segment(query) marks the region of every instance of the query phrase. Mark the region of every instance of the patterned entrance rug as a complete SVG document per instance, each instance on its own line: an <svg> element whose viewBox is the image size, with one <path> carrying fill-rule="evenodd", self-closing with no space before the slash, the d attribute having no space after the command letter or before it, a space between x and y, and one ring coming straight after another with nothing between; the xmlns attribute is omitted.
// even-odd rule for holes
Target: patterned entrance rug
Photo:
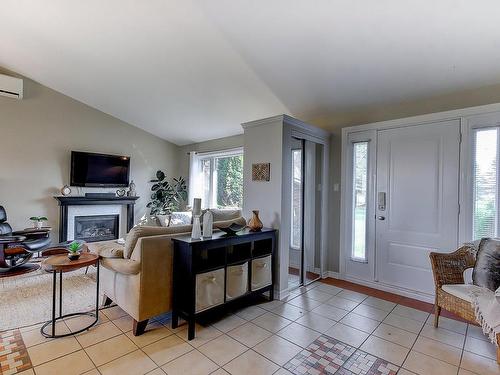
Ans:
<svg viewBox="0 0 500 375"><path fill-rule="evenodd" d="M398 366L350 346L326 335L322 335L306 348L285 364L284 368L296 375L354 375L395 375L399 369Z"/></svg>
<svg viewBox="0 0 500 375"><path fill-rule="evenodd" d="M0 278L0 331L32 325L46 321L51 318L52 304L52 274L40 270L22 275L4 278ZM85 274L85 268L63 274L63 314L74 312L89 311L95 308L96 294L96 271L95 267L90 267L87 275ZM101 301L101 295L98 300Z"/></svg>

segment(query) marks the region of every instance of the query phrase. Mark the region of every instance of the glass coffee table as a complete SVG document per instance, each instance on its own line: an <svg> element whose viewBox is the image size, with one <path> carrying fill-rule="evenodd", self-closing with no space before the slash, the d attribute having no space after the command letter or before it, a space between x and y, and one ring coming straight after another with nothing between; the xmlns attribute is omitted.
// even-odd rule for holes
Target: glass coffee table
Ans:
<svg viewBox="0 0 500 375"><path fill-rule="evenodd" d="M43 270L53 273L52 294L52 319L46 322L40 329L42 336L49 338L57 338L64 337L80 333L94 326L98 322L99 306L99 255L87 252L83 252L77 260L70 260L66 254L53 255L42 261L41 266ZM95 312L76 312L62 315L62 274L68 272L74 271L81 268L90 266L95 265L97 270L96 277L96 299ZM56 335L55 330L56 321L73 316L90 316L95 318L90 324L77 331L65 334ZM56 317L57 274L59 273L59 316ZM51 332L47 334L46 329L51 324Z"/></svg>

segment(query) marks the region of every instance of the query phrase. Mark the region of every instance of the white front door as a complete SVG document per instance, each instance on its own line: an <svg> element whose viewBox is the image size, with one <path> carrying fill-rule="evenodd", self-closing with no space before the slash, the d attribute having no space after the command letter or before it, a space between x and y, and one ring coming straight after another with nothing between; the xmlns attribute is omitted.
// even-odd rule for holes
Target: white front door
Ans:
<svg viewBox="0 0 500 375"><path fill-rule="evenodd" d="M429 258L430 251L449 252L457 248L458 236L459 192L459 148L460 124L457 120L378 131L377 140L377 153L375 209L376 213L376 260L375 281L424 293L434 293L434 283Z"/></svg>

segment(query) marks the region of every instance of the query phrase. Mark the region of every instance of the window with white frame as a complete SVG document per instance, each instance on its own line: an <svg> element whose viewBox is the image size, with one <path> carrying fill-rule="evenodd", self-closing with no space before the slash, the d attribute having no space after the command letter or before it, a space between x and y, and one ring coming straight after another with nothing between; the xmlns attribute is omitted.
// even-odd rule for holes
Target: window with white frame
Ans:
<svg viewBox="0 0 500 375"><path fill-rule="evenodd" d="M192 204L193 198L202 198L202 208L241 208L243 204L243 148L238 148L224 151L205 153L191 153L190 171L189 200L189 204Z"/></svg>
<svg viewBox="0 0 500 375"><path fill-rule="evenodd" d="M352 167L352 225L352 241L351 258L355 260L366 260L366 240L367 218L367 201L368 171L368 142L365 141L352 143L352 158L353 162Z"/></svg>
<svg viewBox="0 0 500 375"><path fill-rule="evenodd" d="M474 129L473 134L473 169L472 174L473 178L472 227L473 239L479 239L485 237L496 237L500 235L499 230L499 192L500 188L499 179L500 127L490 127Z"/></svg>
<svg viewBox="0 0 500 375"><path fill-rule="evenodd" d="M302 149L294 149L292 152L292 171L291 202L292 212L291 219L290 246L294 249L300 249L302 240Z"/></svg>

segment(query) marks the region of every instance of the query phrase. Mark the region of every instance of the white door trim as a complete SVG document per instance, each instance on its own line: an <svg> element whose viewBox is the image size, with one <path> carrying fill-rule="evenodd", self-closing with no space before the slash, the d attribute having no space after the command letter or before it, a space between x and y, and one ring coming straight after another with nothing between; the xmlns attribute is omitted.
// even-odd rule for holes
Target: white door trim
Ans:
<svg viewBox="0 0 500 375"><path fill-rule="evenodd" d="M349 159L348 155L349 149L348 134L371 130L379 130L419 125L436 122L451 120L459 120L460 124L462 141L460 147L459 197L459 206L460 204L458 239L460 243L469 241L471 236L472 202L470 198L471 186L471 175L472 129L489 126L479 122L487 116L495 119L500 125L500 103L486 105L434 113L398 119L365 124L342 128L341 173L341 206L340 229L339 278L347 280L352 278L346 278L345 259L350 233L345 233L350 228L345 211L349 208L348 184ZM371 283L370 286L385 290L389 290L378 283ZM367 285L366 281L355 280L361 284ZM429 298L426 294L418 299ZM389 291L396 291L393 287ZM400 295L404 291L398 291Z"/></svg>

